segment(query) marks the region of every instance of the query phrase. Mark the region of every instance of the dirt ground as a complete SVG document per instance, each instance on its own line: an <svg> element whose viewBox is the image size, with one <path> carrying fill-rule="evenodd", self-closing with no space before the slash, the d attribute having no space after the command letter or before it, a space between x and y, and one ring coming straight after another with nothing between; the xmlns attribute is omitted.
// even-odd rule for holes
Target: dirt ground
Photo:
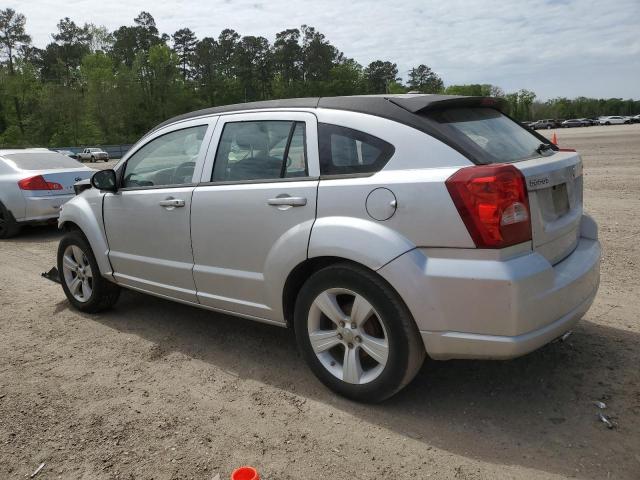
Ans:
<svg viewBox="0 0 640 480"><path fill-rule="evenodd" d="M466 479L539 478L640 479L640 140L640 125L558 130L559 145L578 148L585 161L585 207L599 223L604 252L601 287L595 303L568 341L553 343L525 357L508 362L470 361L428 362L410 386L382 405L360 405L335 396L316 380L297 354L293 332L193 308L126 291L113 311L93 317L70 310L61 288L39 276L53 265L59 234L54 228L32 228L16 239L0 243L0 478L28 478L41 463L45 465L35 478L175 479L228 479L232 469L243 464L256 465L265 480L298 479ZM594 400L604 401L615 428L610 430L598 418Z"/></svg>

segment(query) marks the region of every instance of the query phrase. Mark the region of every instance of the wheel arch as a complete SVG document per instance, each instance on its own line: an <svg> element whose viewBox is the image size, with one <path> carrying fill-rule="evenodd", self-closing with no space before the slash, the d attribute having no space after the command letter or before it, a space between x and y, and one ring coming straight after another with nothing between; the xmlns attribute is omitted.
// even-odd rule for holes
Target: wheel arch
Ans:
<svg viewBox="0 0 640 480"><path fill-rule="evenodd" d="M298 264L289 274L284 284L282 295L282 306L284 318L288 328L293 328L293 323L295 304L299 293L305 282L315 273L326 267L339 264L348 264L366 270L375 275L383 282L389 286L403 303L405 303L396 288L388 282L388 280L372 269L363 264L347 258L332 256L311 257ZM406 311L410 312L408 306Z"/></svg>
<svg viewBox="0 0 640 480"><path fill-rule="evenodd" d="M307 258L293 267L286 277L281 299L282 313L288 327L292 325L294 307L297 294L307 278L320 269L336 263L349 263L374 273L395 258L415 248L409 240L397 232L380 223L359 218L330 216L317 219L313 225L308 244ZM389 285L393 290L398 292L393 286Z"/></svg>
<svg viewBox="0 0 640 480"><path fill-rule="evenodd" d="M87 240L93 252L102 275L107 276L111 275L112 271L111 265L108 258L109 249L102 222L102 199L94 199L90 202L82 196L78 196L68 202L64 205L58 221L58 227L65 231L80 231Z"/></svg>

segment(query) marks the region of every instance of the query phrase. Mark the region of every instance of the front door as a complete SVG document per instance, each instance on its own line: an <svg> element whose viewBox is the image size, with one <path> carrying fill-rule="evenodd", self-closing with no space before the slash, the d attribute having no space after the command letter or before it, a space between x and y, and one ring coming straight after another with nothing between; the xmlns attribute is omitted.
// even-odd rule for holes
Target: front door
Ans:
<svg viewBox="0 0 640 480"><path fill-rule="evenodd" d="M200 185L194 191L192 205L192 240L194 259L194 275L200 303L218 309L278 323L282 321L282 289L286 276L293 267L306 259L309 237L315 217L318 180L317 122L314 114L299 112L263 113L222 115L214 133L211 152L204 167Z"/></svg>
<svg viewBox="0 0 640 480"><path fill-rule="evenodd" d="M109 249L109 257L116 281L120 284L157 294L191 302L197 302L192 272L193 264L190 229L190 212L194 183L194 175L199 177L204 159L211 120L207 119L171 127L154 134L150 140L135 151L121 168L121 188L115 193L106 195L104 201L104 220Z"/></svg>

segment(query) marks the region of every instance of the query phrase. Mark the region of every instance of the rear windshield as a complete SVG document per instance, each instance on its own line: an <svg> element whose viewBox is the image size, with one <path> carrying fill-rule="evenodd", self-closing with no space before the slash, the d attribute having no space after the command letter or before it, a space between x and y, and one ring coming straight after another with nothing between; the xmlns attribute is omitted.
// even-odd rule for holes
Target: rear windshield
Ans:
<svg viewBox="0 0 640 480"><path fill-rule="evenodd" d="M21 170L39 170L52 169L75 168L81 168L82 164L67 156L56 152L40 152L26 153L21 153L5 154L3 157L11 167Z"/></svg>
<svg viewBox="0 0 640 480"><path fill-rule="evenodd" d="M453 109L440 110L429 112L426 116L439 124L443 133L455 143L478 148L484 152L482 156L486 163L494 163L513 162L540 156L538 149L543 141L523 127L498 111L490 108L451 108Z"/></svg>

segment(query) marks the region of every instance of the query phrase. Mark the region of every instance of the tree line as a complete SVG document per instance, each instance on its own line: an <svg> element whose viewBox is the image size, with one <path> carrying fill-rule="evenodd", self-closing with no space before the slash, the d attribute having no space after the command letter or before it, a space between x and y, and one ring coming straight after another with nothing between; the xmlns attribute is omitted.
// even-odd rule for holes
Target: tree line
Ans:
<svg viewBox="0 0 640 480"><path fill-rule="evenodd" d="M413 92L492 96L503 97L512 116L519 119L556 118L639 113L640 101L613 99L564 98L536 103L536 93L526 90L507 94L494 85L445 85L443 79L424 63L410 69L405 82L399 75L397 64L387 60L376 60L365 66L346 56L315 28L307 25L279 32L272 43L263 36L242 36L233 29L224 29L217 38L207 37L199 39L189 28L181 28L171 35L160 33L151 14L143 11L129 24L112 31L94 24L80 25L67 17L60 20L51 42L42 49L35 47L27 30L25 16L8 8L0 11L0 146L72 146L132 142L156 124L174 115L204 107L279 98Z"/></svg>

